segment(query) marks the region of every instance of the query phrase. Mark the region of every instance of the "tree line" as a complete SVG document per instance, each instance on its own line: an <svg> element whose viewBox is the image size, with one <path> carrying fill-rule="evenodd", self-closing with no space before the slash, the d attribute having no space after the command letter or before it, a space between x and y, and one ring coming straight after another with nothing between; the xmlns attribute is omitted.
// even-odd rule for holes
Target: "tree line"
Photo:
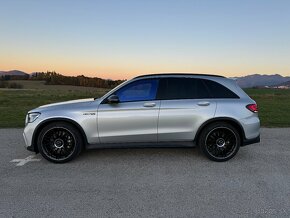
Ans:
<svg viewBox="0 0 290 218"><path fill-rule="evenodd" d="M20 80L18 79L27 80L38 80L45 81L46 86L47 85L65 85L82 86L89 87L108 88L112 88L118 85L123 82L125 81L123 80L116 80L104 79L96 77L87 77L83 75L77 76L65 76L61 74L57 73L53 71L53 72L47 71L49 72L36 72L27 77L28 76L7 76L7 75L4 77L2 76L1 80Z"/></svg>

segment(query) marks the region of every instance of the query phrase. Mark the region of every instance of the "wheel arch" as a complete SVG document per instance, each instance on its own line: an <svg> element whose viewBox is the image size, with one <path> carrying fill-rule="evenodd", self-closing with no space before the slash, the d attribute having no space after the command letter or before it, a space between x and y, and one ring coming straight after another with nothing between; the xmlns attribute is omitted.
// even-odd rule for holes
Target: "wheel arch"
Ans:
<svg viewBox="0 0 290 218"><path fill-rule="evenodd" d="M68 123L72 125L81 133L84 144L84 145L88 144L86 135L82 127L75 121L68 118L52 118L45 120L38 124L38 126L36 127L32 137L32 144L35 152L39 153L37 145L37 139L39 135L39 134L44 127L49 124L55 122L64 122Z"/></svg>
<svg viewBox="0 0 290 218"><path fill-rule="evenodd" d="M245 137L245 133L243 128L241 124L236 120L232 118L226 117L215 117L217 118L213 118L206 121L200 126L196 133L194 141L197 143L199 139L201 133L205 127L213 123L218 122L224 122L228 123L232 125L237 129L240 134L241 138L241 144L243 144Z"/></svg>

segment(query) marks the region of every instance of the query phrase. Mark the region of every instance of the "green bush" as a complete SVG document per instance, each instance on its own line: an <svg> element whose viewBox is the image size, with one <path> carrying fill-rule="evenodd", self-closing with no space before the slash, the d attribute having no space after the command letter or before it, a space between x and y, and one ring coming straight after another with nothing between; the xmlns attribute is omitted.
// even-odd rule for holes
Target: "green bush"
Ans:
<svg viewBox="0 0 290 218"><path fill-rule="evenodd" d="M22 89L23 87L23 85L15 82L12 82L8 84L8 88L17 89Z"/></svg>
<svg viewBox="0 0 290 218"><path fill-rule="evenodd" d="M7 88L8 84L6 81L0 81L0 88Z"/></svg>

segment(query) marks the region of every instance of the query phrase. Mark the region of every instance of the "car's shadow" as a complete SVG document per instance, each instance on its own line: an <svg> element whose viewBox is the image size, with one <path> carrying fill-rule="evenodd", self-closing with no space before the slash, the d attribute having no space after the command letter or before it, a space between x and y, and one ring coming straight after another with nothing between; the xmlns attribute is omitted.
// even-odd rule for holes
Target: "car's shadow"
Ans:
<svg viewBox="0 0 290 218"><path fill-rule="evenodd" d="M143 147L141 148L100 148L85 150L82 153L76 160L81 162L90 160L95 161L102 161L118 160L122 161L125 160L129 161L150 160L154 161L157 160L166 160L170 161L175 160L194 160L194 162L209 162L213 163L213 161L209 160L202 152L198 147L177 147L151 148ZM256 156L250 154L248 148L241 148L237 154L233 159L237 162L251 161Z"/></svg>
<svg viewBox="0 0 290 218"><path fill-rule="evenodd" d="M78 159L103 158L144 158L148 157L149 158L155 157L170 158L181 158L179 157L185 158L187 157L199 159L206 159L206 158L202 153L199 148L195 147L189 147L191 148L183 147L179 148L175 147L157 148L149 148L144 147L140 148L101 148L85 150L80 156Z"/></svg>

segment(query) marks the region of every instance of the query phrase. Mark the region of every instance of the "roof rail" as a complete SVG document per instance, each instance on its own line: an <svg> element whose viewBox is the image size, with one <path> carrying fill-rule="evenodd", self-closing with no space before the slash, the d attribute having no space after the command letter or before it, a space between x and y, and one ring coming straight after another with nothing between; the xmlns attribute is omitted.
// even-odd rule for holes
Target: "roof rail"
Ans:
<svg viewBox="0 0 290 218"><path fill-rule="evenodd" d="M183 73L166 73L162 74L147 74L138 76L133 79L138 78L140 78L150 76L175 76L175 75L178 76L205 76L220 77L225 78L225 77L220 75L204 74L199 74Z"/></svg>

